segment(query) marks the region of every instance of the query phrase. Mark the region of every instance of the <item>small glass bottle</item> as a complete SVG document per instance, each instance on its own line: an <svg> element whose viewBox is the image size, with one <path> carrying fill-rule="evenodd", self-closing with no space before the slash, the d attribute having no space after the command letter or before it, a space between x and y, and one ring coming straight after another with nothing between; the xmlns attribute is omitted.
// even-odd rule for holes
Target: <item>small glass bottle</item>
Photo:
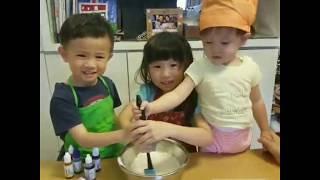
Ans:
<svg viewBox="0 0 320 180"><path fill-rule="evenodd" d="M96 179L96 175L95 166L92 161L92 159L90 155L91 154L87 154L85 160L85 165L84 169L85 175L86 180L94 180Z"/></svg>
<svg viewBox="0 0 320 180"><path fill-rule="evenodd" d="M65 176L67 179L71 179L74 175L73 165L71 159L70 153L68 152L66 152L64 156L64 172Z"/></svg>
<svg viewBox="0 0 320 180"><path fill-rule="evenodd" d="M101 161L100 157L99 148L95 147L96 148L93 148L92 154L92 158L94 163L96 172L99 172L101 169Z"/></svg>
<svg viewBox="0 0 320 180"><path fill-rule="evenodd" d="M74 170L75 173L78 174L82 172L82 164L80 155L80 151L78 149L74 149L72 158Z"/></svg>

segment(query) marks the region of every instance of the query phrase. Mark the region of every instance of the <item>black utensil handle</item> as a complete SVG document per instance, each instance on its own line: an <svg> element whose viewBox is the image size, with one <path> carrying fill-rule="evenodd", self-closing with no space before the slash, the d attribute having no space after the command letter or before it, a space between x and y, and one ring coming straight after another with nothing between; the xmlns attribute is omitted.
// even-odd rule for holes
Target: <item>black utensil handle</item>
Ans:
<svg viewBox="0 0 320 180"><path fill-rule="evenodd" d="M142 103L142 99L141 99L140 95L136 95L136 104L139 109L140 109ZM142 110L142 114L141 118L142 120L146 120L145 112L146 111Z"/></svg>
<svg viewBox="0 0 320 180"><path fill-rule="evenodd" d="M150 154L151 153L147 153L147 157L148 169L153 169L153 167Z"/></svg>

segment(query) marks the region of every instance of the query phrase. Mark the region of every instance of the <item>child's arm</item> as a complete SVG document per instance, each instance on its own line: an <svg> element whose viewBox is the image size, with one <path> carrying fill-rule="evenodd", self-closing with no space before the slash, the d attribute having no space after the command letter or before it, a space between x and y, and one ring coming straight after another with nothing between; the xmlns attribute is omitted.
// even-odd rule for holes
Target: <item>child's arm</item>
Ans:
<svg viewBox="0 0 320 180"><path fill-rule="evenodd" d="M108 132L100 133L96 133L88 132L86 128L82 125L84 124L79 124L70 129L69 132L71 135L80 146L89 148L106 146L111 144L123 142L127 139L128 135L126 134L128 134L124 129Z"/></svg>
<svg viewBox="0 0 320 180"><path fill-rule="evenodd" d="M172 135L170 137L187 143L196 146L205 147L213 143L213 133L211 128L202 115L200 113L196 115L194 119L195 123L195 127L188 127L176 125L177 127L176 131L172 131Z"/></svg>
<svg viewBox="0 0 320 180"><path fill-rule="evenodd" d="M195 85L192 79L187 75L186 75L183 81L173 90L165 94L156 100L151 103L147 104L147 106L144 105L146 104L142 104L142 110L145 109L146 116L157 113L164 112L170 110L174 108L183 102L190 94L195 87Z"/></svg>
<svg viewBox="0 0 320 180"><path fill-rule="evenodd" d="M188 127L174 124L161 121L155 121L151 120L145 121L139 120L134 123L133 127L133 131L131 131L131 135L135 141L135 145L145 146L149 145L166 138L171 138L182 141L189 144L196 146L206 146L210 145L213 141L213 137L211 129L208 124L203 118L200 114L195 117L195 123L197 127Z"/></svg>
<svg viewBox="0 0 320 180"><path fill-rule="evenodd" d="M270 128L269 128L266 110L265 104L261 94L260 91L259 85L257 85L251 89L250 98L252 103L252 107L253 115L260 129L261 133L261 137L264 136L266 136L266 138L271 138Z"/></svg>

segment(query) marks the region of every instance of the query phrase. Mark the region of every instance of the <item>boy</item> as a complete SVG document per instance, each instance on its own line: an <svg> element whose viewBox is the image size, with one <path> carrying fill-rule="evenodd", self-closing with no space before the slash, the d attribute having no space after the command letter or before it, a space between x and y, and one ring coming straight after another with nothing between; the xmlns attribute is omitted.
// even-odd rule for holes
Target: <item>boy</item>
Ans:
<svg viewBox="0 0 320 180"><path fill-rule="evenodd" d="M121 102L116 88L112 80L107 77L102 76L106 69L107 64L112 56L113 46L114 42L112 28L100 14L77 14L68 18L63 24L60 31L61 46L57 50L65 62L68 63L72 74L66 83L57 83L50 103L50 113L55 132L64 142L64 150L66 151L70 145L80 150L82 159L86 154L91 153L92 147L100 147L100 158L107 158L116 157L121 148L121 144L117 144L125 139L127 134L125 130L118 130L116 123L116 116L113 108L120 106ZM57 159L60 159L64 152L62 151Z"/></svg>

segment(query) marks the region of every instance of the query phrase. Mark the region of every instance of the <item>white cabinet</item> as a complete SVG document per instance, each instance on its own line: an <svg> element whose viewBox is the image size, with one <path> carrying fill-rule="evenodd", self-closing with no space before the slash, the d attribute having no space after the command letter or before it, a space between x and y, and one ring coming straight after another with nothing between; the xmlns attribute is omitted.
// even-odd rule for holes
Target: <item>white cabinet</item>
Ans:
<svg viewBox="0 0 320 180"><path fill-rule="evenodd" d="M139 85L135 80L135 76L137 71L140 66L142 61L143 53L141 52L130 52L132 53L128 53L128 69L129 85L129 89L130 99L131 101L135 99L135 95L136 95L139 89ZM142 82L138 75L138 82Z"/></svg>
<svg viewBox="0 0 320 180"><path fill-rule="evenodd" d="M49 113L49 107L51 96L51 92L49 88L47 73L45 63L45 58L43 53L40 53L40 159L47 160L49 160L56 159L58 155L59 145L59 138L55 136L54 132Z"/></svg>
<svg viewBox="0 0 320 180"><path fill-rule="evenodd" d="M271 114L272 104L272 100L274 89L275 78L277 61L278 57L278 49L253 49L251 50L242 50L241 49L240 54L245 55L252 57L254 61L258 64L262 73L262 80L260 85L260 89L265 103L268 117L269 125L270 125ZM253 129L253 137L251 147L253 149L262 148L262 146L257 140L260 136L260 132L259 128L255 122Z"/></svg>
<svg viewBox="0 0 320 180"><path fill-rule="evenodd" d="M126 53L114 53L113 57L112 58L108 64L107 71L106 69L105 75L112 79L115 84L119 94L122 104L121 106L115 109L116 113L119 113L125 105L126 106L129 102L128 83L128 79L127 64Z"/></svg>

